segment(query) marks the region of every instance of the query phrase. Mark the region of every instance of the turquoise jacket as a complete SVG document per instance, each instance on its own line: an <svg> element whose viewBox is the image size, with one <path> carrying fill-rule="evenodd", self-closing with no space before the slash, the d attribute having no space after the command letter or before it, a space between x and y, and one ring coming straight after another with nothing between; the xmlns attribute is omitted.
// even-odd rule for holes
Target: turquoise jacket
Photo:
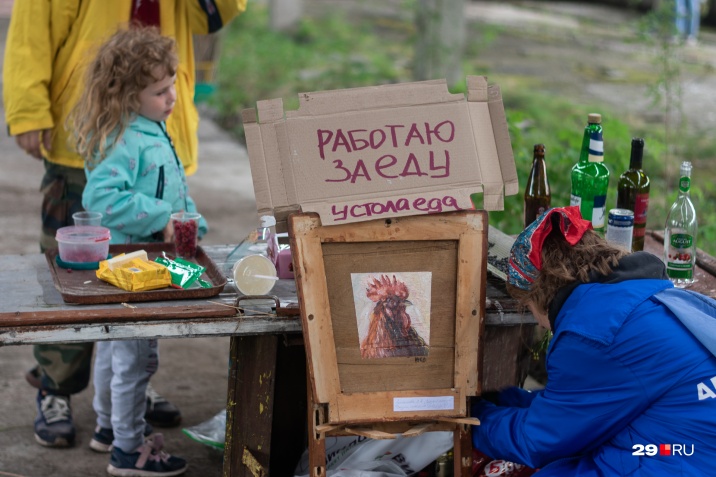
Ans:
<svg viewBox="0 0 716 477"><path fill-rule="evenodd" d="M102 225L110 229L112 236L111 243L117 244L161 241L159 235L168 223L172 213L182 211L197 212L195 204L189 195L184 169L175 152L164 125L139 116L126 127L121 138L108 149L107 156L91 170L85 165L85 171L88 181L84 190L82 202L84 209L103 213ZM199 237L203 236L208 229L206 222L202 217L199 226Z"/></svg>

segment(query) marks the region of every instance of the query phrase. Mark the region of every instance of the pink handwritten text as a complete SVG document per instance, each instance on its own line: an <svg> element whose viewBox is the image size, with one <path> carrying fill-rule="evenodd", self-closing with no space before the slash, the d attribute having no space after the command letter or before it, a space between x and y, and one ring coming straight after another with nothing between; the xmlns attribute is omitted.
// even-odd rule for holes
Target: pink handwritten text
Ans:
<svg viewBox="0 0 716 477"><path fill-rule="evenodd" d="M413 143L418 142L423 145L431 145L435 142L447 143L452 142L455 136L455 124L449 120L445 120L432 127L427 121L421 126L416 123L409 125L386 125L381 128L371 130L361 129L344 130L340 128L334 131L329 129L317 129L317 135L319 154L321 158L325 160L326 146L333 152L340 150L346 153L350 153L367 149L377 150L384 146L393 148L408 147Z"/></svg>
<svg viewBox="0 0 716 477"><path fill-rule="evenodd" d="M451 196L445 196L443 197L425 198L421 197L410 200L406 198L390 199L382 201L379 199L373 201L360 204L348 205L332 205L331 210L335 222L357 218L381 216L379 215L408 211L417 211L425 213L438 213L444 210L461 210L456 199Z"/></svg>

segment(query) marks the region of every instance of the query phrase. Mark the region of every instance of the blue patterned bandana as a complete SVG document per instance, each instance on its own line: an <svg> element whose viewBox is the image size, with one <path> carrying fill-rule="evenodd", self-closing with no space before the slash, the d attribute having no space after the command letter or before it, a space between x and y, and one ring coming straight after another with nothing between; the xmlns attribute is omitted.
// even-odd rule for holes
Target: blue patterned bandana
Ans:
<svg viewBox="0 0 716 477"><path fill-rule="evenodd" d="M518 236L511 249L509 262L508 283L517 288L528 291L542 267L542 247L545 239L552 230L553 223L552 216L557 216L559 229L566 240L571 246L575 245L582 237L586 231L592 228L591 222L583 219L577 205L569 207L553 208L543 213Z"/></svg>

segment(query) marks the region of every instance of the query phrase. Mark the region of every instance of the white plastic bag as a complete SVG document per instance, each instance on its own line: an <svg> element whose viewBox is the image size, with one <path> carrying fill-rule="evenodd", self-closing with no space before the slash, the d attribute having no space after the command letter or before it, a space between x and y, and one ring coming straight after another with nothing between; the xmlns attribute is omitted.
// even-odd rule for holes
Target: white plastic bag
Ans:
<svg viewBox="0 0 716 477"><path fill-rule="evenodd" d="M326 437L326 462L327 476L334 477L403 477L415 474L453 447L453 432L449 431L429 432L410 438L400 436L395 439L377 440L359 436ZM305 451L295 471L296 477L306 477L309 473L308 451Z"/></svg>

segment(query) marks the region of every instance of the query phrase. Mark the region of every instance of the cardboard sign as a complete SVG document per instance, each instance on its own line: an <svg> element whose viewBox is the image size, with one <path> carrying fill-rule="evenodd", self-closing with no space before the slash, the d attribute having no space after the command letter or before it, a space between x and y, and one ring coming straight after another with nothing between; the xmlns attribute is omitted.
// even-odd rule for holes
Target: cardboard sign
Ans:
<svg viewBox="0 0 716 477"><path fill-rule="evenodd" d="M284 112L281 99L258 101L257 110L249 109L242 112L259 215L275 215L279 230L290 212L318 212L324 225L329 225L408 215L418 215L474 208L469 195L482 192L484 210L502 210L504 195L515 195L518 190L517 176L499 87L492 85L488 87L486 77L467 77L468 95L449 93L445 80L441 80L299 94L299 110Z"/></svg>

